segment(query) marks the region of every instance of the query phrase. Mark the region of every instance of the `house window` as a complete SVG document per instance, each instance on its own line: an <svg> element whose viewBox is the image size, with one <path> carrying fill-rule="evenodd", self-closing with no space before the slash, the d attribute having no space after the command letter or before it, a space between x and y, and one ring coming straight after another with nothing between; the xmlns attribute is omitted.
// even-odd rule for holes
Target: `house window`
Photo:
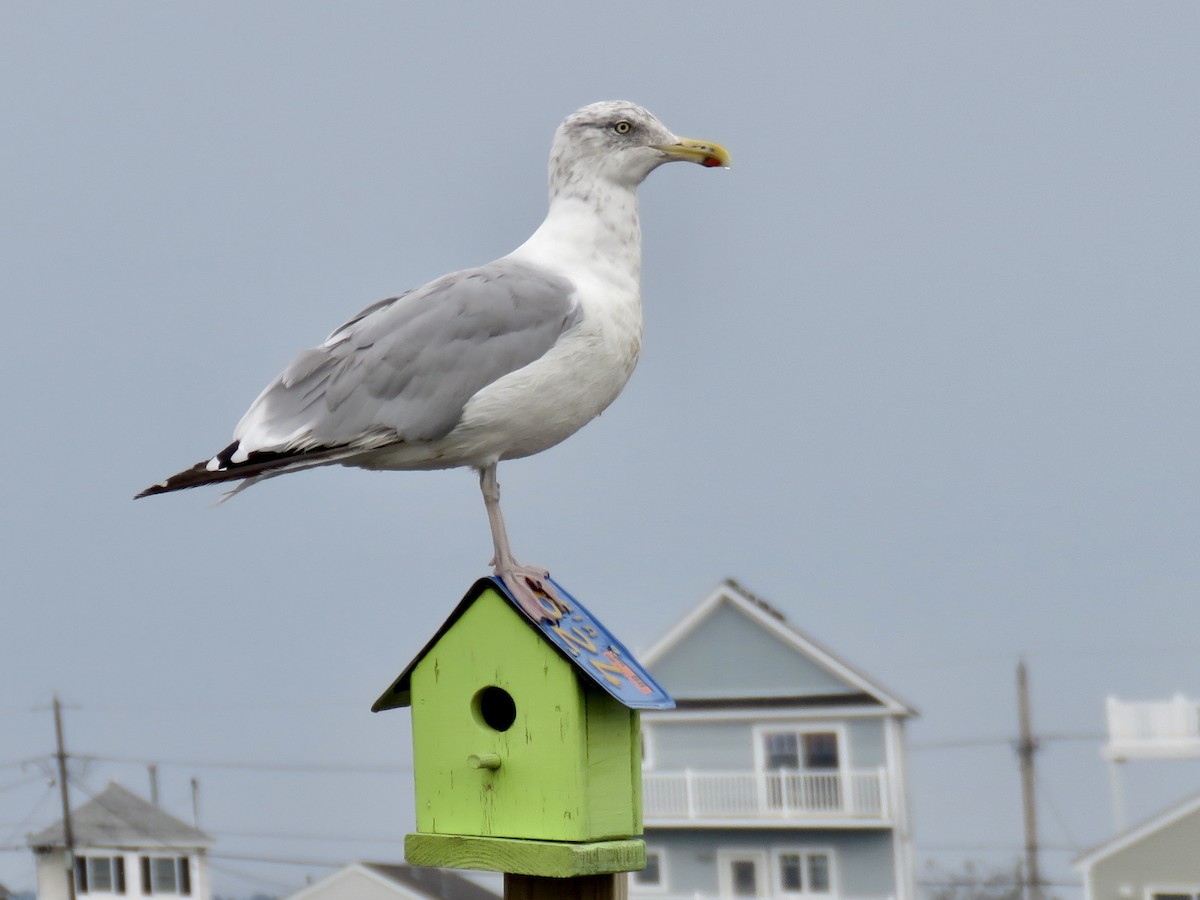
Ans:
<svg viewBox="0 0 1200 900"><path fill-rule="evenodd" d="M641 752L641 765L643 770L649 770L653 768L654 764L654 748L652 736L644 724L643 724L640 730L641 742L640 748Z"/></svg>
<svg viewBox="0 0 1200 900"><path fill-rule="evenodd" d="M654 849L647 849L647 863L644 869L632 873L632 885L635 890L646 892L664 890L666 886L665 869L663 851Z"/></svg>
<svg viewBox="0 0 1200 900"><path fill-rule="evenodd" d="M825 850L791 850L775 853L775 875L777 883L777 893L791 897L829 896L833 893L832 876L831 853Z"/></svg>
<svg viewBox="0 0 1200 900"><path fill-rule="evenodd" d="M804 768L809 770L820 769L837 769L839 765L839 759L837 735L835 732L811 732L803 735L804 760Z"/></svg>
<svg viewBox="0 0 1200 900"><path fill-rule="evenodd" d="M786 853L779 856L779 878L781 891L787 893L800 893L803 889L803 855L798 853Z"/></svg>
<svg viewBox="0 0 1200 900"><path fill-rule="evenodd" d="M842 758L839 733L834 729L811 729L761 732L762 750L761 759L764 772L763 788L767 805L773 809L804 810L814 812L842 812L842 790L840 772Z"/></svg>
<svg viewBox="0 0 1200 900"><path fill-rule="evenodd" d="M126 893L124 857L114 856L76 856L75 863L76 892L80 894L99 893L109 893L122 894Z"/></svg>
<svg viewBox="0 0 1200 900"><path fill-rule="evenodd" d="M740 897L766 897L771 895L768 865L768 855L765 851L755 850L721 849L717 853L720 895L725 898Z"/></svg>
<svg viewBox="0 0 1200 900"><path fill-rule="evenodd" d="M769 771L784 769L801 770L835 770L839 768L840 760L838 734L834 731L812 731L768 732L763 735L764 767Z"/></svg>
<svg viewBox="0 0 1200 900"><path fill-rule="evenodd" d="M191 895L190 867L188 857L141 856L142 891L146 894L166 894Z"/></svg>
<svg viewBox="0 0 1200 900"><path fill-rule="evenodd" d="M765 766L768 770L791 769L800 769L799 745L798 736L794 733L779 733L777 734L765 734L764 739L764 752Z"/></svg>
<svg viewBox="0 0 1200 900"><path fill-rule="evenodd" d="M753 861L747 860L733 860L731 864L731 878L734 896L743 897L751 897L758 896L758 875L757 868Z"/></svg>
<svg viewBox="0 0 1200 900"><path fill-rule="evenodd" d="M812 893L831 893L830 859L828 853L807 853L808 891Z"/></svg>

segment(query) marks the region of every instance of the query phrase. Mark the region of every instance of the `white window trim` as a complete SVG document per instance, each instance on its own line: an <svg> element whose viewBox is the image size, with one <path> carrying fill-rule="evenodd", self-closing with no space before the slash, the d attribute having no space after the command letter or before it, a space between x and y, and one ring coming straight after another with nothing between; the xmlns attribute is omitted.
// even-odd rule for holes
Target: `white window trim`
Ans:
<svg viewBox="0 0 1200 900"><path fill-rule="evenodd" d="M141 885L141 895L146 896L177 897L192 898L196 897L195 881L191 854L180 852L170 853L149 851L143 851L138 854L139 881L141 882L143 873L141 862L142 858L150 860L150 882ZM174 869L175 889L170 891L156 889L154 885L154 864L156 860L170 860L174 862ZM190 892L184 895L181 890L181 870L183 866L187 868L187 876Z"/></svg>
<svg viewBox="0 0 1200 900"><path fill-rule="evenodd" d="M757 725L752 728L754 747L754 765L757 772L766 774L765 737L770 734L793 733L799 735L831 732L836 734L838 745L838 772L844 776L850 769L850 749L845 725L834 721L806 722L783 722L767 725ZM800 771L806 771L801 767Z"/></svg>
<svg viewBox="0 0 1200 900"><path fill-rule="evenodd" d="M640 727L641 743L641 767L643 771L651 770L654 768L655 752L655 743L653 739L654 729L646 727L645 723L641 723Z"/></svg>
<svg viewBox="0 0 1200 900"><path fill-rule="evenodd" d="M79 889L78 875L73 866L70 877L75 880L77 894L88 895L123 897L129 895L129 870L125 856L122 852L97 849L77 853L75 857L76 861L82 861L86 871L87 891ZM101 860L107 860L112 886L106 889L95 889L94 864ZM118 860L124 871L124 890L118 890L117 872Z"/></svg>
<svg viewBox="0 0 1200 900"><path fill-rule="evenodd" d="M718 874L718 895L725 898L734 898L730 862L751 859L757 864L759 873L756 896L762 898L771 898L774 882L770 866L771 862L769 852L759 847L731 847L718 849L716 855Z"/></svg>
<svg viewBox="0 0 1200 900"><path fill-rule="evenodd" d="M768 771L766 767L766 756L765 739L767 735L786 734L835 733L838 745L838 768L834 770L807 770L802 767L795 771L799 772L814 771L822 772L827 771L836 773L845 792L850 769L850 750L845 726L841 723L826 720L813 722L786 722L777 724L757 725L752 728L754 768L760 801L765 805L768 791Z"/></svg>
<svg viewBox="0 0 1200 900"><path fill-rule="evenodd" d="M826 898L834 900L840 896L837 856L833 846L786 846L772 848L770 854L771 886L775 896L781 898ZM821 854L829 858L829 874L830 888L828 892L818 893L810 891L790 892L784 890L780 879L780 856L796 853L802 857L802 876L806 885L809 879L807 860L809 856Z"/></svg>
<svg viewBox="0 0 1200 900"><path fill-rule="evenodd" d="M636 872L630 872L629 891L641 894L663 894L667 892L669 884L669 875L667 859L667 854L664 848L658 845L647 844L646 849L647 856L657 855L659 863L659 882L655 884L640 883L635 880Z"/></svg>

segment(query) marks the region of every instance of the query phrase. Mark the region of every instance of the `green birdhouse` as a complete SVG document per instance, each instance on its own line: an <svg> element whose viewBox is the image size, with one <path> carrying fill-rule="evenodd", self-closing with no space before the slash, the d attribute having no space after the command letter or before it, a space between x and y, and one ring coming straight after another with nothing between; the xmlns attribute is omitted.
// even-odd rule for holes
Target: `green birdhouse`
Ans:
<svg viewBox="0 0 1200 900"><path fill-rule="evenodd" d="M484 578L474 584L433 638L373 706L374 711L411 705L418 834L576 843L618 841L642 834L639 708L670 708L674 703L619 642L561 587L556 586L568 609L558 622L534 622L519 609L498 578ZM459 865L442 859L423 864Z"/></svg>

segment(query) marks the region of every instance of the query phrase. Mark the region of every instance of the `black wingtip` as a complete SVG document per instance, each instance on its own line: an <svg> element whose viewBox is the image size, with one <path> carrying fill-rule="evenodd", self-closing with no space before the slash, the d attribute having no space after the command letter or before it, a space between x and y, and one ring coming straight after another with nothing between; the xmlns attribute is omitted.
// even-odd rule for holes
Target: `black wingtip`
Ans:
<svg viewBox="0 0 1200 900"><path fill-rule="evenodd" d="M207 470L208 461L205 460L188 469L171 476L162 482L150 486L135 495L133 499L140 499L145 497L199 486L246 476L239 474L232 474L228 472Z"/></svg>
<svg viewBox="0 0 1200 900"><path fill-rule="evenodd" d="M232 463L232 454L238 449L238 443L234 442L214 457L222 468L210 469L211 460L204 460L185 470L171 476L162 482L148 487L134 496L134 500L149 496L213 484L223 483L329 464L339 458L331 448L314 448L302 451L257 451L250 453L244 462Z"/></svg>

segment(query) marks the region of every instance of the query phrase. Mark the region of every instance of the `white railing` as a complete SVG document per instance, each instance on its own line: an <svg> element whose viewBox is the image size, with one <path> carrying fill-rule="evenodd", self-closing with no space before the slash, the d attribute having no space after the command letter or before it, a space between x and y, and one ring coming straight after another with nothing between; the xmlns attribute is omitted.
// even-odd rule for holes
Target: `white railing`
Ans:
<svg viewBox="0 0 1200 900"><path fill-rule="evenodd" d="M780 770L767 772L751 771L648 771L642 774L645 819L761 819L765 820L850 819L886 820L888 816L885 769L823 772Z"/></svg>
<svg viewBox="0 0 1200 900"><path fill-rule="evenodd" d="M1106 755L1115 759L1130 757L1185 757L1200 756L1200 703L1179 695L1169 700L1144 702L1123 701L1111 696L1107 698L1107 711L1109 743L1105 750Z"/></svg>

